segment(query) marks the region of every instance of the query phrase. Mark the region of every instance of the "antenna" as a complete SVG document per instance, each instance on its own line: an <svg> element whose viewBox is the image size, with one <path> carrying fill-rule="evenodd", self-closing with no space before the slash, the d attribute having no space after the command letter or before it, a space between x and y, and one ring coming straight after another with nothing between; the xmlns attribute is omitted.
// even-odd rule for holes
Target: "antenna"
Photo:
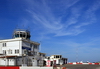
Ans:
<svg viewBox="0 0 100 69"><path fill-rule="evenodd" d="M40 40L40 52L41 50L41 44L42 42Z"/></svg>
<svg viewBox="0 0 100 69"><path fill-rule="evenodd" d="M18 29L18 25L16 25L16 29Z"/></svg>
<svg viewBox="0 0 100 69"><path fill-rule="evenodd" d="M19 25L17 24L15 29L20 29Z"/></svg>
<svg viewBox="0 0 100 69"><path fill-rule="evenodd" d="M23 24L22 26L24 30L25 26L25 25Z"/></svg>
<svg viewBox="0 0 100 69"><path fill-rule="evenodd" d="M29 25L27 30L29 30L30 32L30 28Z"/></svg>
<svg viewBox="0 0 100 69"><path fill-rule="evenodd" d="M76 49L76 62L78 62L78 46Z"/></svg>

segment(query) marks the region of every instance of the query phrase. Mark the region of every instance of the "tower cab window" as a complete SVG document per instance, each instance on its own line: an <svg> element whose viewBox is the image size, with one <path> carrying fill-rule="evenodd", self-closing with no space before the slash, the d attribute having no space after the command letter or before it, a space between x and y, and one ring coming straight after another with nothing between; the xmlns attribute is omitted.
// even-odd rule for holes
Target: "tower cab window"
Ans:
<svg viewBox="0 0 100 69"><path fill-rule="evenodd" d="M15 37L19 37L19 33L15 33Z"/></svg>

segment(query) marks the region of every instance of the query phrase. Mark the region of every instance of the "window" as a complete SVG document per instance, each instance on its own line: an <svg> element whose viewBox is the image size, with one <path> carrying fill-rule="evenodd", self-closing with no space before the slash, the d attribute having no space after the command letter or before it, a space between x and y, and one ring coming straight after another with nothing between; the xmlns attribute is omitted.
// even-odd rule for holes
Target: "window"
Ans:
<svg viewBox="0 0 100 69"><path fill-rule="evenodd" d="M3 43L3 47L6 47L6 43Z"/></svg>
<svg viewBox="0 0 100 69"><path fill-rule="evenodd" d="M12 50L10 50L10 54L12 54Z"/></svg>
<svg viewBox="0 0 100 69"><path fill-rule="evenodd" d="M15 37L19 37L19 33L15 33Z"/></svg>
<svg viewBox="0 0 100 69"><path fill-rule="evenodd" d="M37 55L37 52L35 52L35 55Z"/></svg>
<svg viewBox="0 0 100 69"><path fill-rule="evenodd" d="M24 54L28 54L28 50L24 49Z"/></svg>
<svg viewBox="0 0 100 69"><path fill-rule="evenodd" d="M19 52L19 50L17 48L15 51L15 54L18 54Z"/></svg>
<svg viewBox="0 0 100 69"><path fill-rule="evenodd" d="M45 57L45 55L42 56Z"/></svg>
<svg viewBox="0 0 100 69"><path fill-rule="evenodd" d="M55 56L54 54L54 58L57 58Z"/></svg>
<svg viewBox="0 0 100 69"><path fill-rule="evenodd" d="M37 45L34 45L34 48L37 49Z"/></svg>
<svg viewBox="0 0 100 69"><path fill-rule="evenodd" d="M39 45L36 45L36 49L39 49Z"/></svg>
<svg viewBox="0 0 100 69"><path fill-rule="evenodd" d="M6 50L3 50L3 54L6 54Z"/></svg>
<svg viewBox="0 0 100 69"><path fill-rule="evenodd" d="M32 47L32 44L30 44L30 47Z"/></svg>
<svg viewBox="0 0 100 69"><path fill-rule="evenodd" d="M36 48L36 45L34 45L34 48Z"/></svg>
<svg viewBox="0 0 100 69"><path fill-rule="evenodd" d="M8 51L8 54L12 54L12 50L10 48Z"/></svg>
<svg viewBox="0 0 100 69"><path fill-rule="evenodd" d="M59 56L58 57L59 59Z"/></svg>
<svg viewBox="0 0 100 69"><path fill-rule="evenodd" d="M8 50L8 54L10 54L10 50Z"/></svg>
<svg viewBox="0 0 100 69"><path fill-rule="evenodd" d="M57 58L59 58L58 54L56 57Z"/></svg>

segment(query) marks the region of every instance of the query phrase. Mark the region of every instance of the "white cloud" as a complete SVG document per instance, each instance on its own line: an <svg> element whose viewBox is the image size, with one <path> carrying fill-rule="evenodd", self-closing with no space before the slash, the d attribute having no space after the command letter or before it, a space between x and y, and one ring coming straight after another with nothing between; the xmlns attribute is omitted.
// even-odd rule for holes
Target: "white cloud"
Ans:
<svg viewBox="0 0 100 69"><path fill-rule="evenodd" d="M100 37L96 38L95 36L95 38L87 39L86 41L78 42L75 40L71 39L67 40L68 39L58 40L58 42L54 41L52 41L52 45L50 41L47 43L48 45L47 49L46 46L43 46L43 52L47 51L46 52L51 54L48 55L57 54L62 54L63 56L68 58L68 62L69 61L71 60L76 61L76 57L78 54L78 60L81 61L81 60L86 61L86 60L93 61L97 61L100 56L97 56L100 54L97 52L100 52L100 47L98 47L100 44L99 40L100 42L100 40ZM93 59L88 59L91 57L93 57ZM50 46L49 44L50 42ZM54 46L56 47L53 47ZM60 50L62 51L59 51Z"/></svg>
<svg viewBox="0 0 100 69"><path fill-rule="evenodd" d="M88 54L91 54L100 52L100 46L99 48L100 43L99 40L100 42L100 37L96 38L97 37L93 38L92 38L85 41L81 43L82 42L77 42L74 40L63 40L59 42L55 43L57 42L54 43L58 45L55 46L60 46L60 44L62 49L63 47L63 50L67 50L67 52L68 52L72 51L70 52L75 53L77 49L79 55L81 56L84 55L89 56L93 56ZM100 57L100 56L96 55L98 54L93 54L96 56ZM80 55L80 53L81 53L81 54ZM69 56L70 56L70 55L69 54ZM95 58L96 58L96 57L95 56Z"/></svg>
<svg viewBox="0 0 100 69"><path fill-rule="evenodd" d="M83 26L89 25L91 23L82 23L74 27L77 28L81 28Z"/></svg>
<svg viewBox="0 0 100 69"><path fill-rule="evenodd" d="M49 4L49 1L44 0L40 2L39 1L31 0L29 3L28 1L29 5L29 9L28 7L27 12L29 12L31 17L32 17L31 23L32 21L31 25L41 26L42 31L41 31L38 33L51 34L51 33L54 34L56 36L60 36L73 35L77 35L85 31L85 29L82 29L82 27L90 24L94 22L95 22L96 18L95 15L95 11L98 9L99 3L95 5L95 3L92 7L91 5L89 9L84 12L83 13L84 9L85 6L83 5L80 6L80 4L77 8L77 6L73 6L78 2L80 1L78 0L64 0L57 3L56 4L51 1L50 2ZM60 14L64 14L63 15L56 17L57 14L59 14L59 12L54 14L53 12L55 11L56 12L59 10L60 12ZM54 4L53 5L55 4L56 5L52 7L50 4ZM60 10L62 10L64 11L60 11ZM55 10L52 9L54 8ZM65 14L68 13L67 15ZM68 11L69 9L69 13ZM63 20L64 19L66 20Z"/></svg>

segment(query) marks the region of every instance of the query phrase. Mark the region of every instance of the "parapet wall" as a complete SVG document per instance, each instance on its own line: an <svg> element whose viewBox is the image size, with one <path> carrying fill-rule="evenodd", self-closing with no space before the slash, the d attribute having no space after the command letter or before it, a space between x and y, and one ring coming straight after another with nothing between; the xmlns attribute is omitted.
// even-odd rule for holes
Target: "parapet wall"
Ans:
<svg viewBox="0 0 100 69"><path fill-rule="evenodd" d="M53 67L20 67L20 69L53 69Z"/></svg>

